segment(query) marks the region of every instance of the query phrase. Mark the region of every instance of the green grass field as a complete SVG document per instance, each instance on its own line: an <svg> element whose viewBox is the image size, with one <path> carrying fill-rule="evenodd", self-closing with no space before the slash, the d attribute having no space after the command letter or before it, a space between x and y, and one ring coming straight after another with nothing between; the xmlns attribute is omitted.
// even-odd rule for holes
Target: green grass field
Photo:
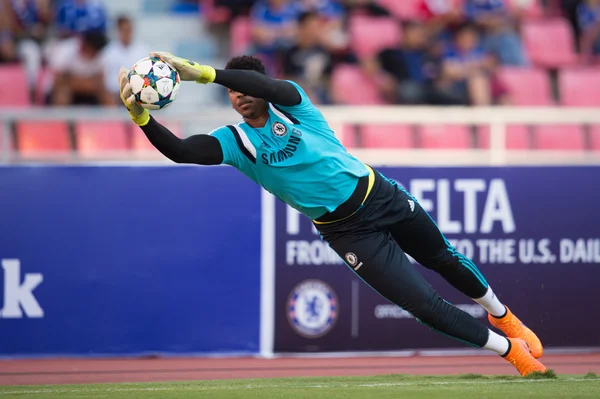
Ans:
<svg viewBox="0 0 600 399"><path fill-rule="evenodd" d="M539 376L527 377L466 375L456 376L423 376L389 375L369 377L303 378L231 380L182 382L73 385L8 386L0 387L0 398L34 398L38 399L73 398L125 398L129 399L146 398L169 399L204 398L219 399L223 398L266 399L324 398L329 399L388 398L467 399L476 398L480 399L557 398L600 398L600 378L594 374L587 375L549 376Z"/></svg>

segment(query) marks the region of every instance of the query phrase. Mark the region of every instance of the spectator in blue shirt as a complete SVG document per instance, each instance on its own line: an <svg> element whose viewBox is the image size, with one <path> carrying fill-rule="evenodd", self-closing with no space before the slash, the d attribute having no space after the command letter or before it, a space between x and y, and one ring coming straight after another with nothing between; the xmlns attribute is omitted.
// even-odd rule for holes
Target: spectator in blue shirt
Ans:
<svg viewBox="0 0 600 399"><path fill-rule="evenodd" d="M463 100L465 105L491 105L495 103L505 102L504 93L498 86L494 75L496 60L484 48L479 40L478 32L474 26L469 24L465 24L456 30L452 44L447 48L444 58L442 70L443 82L447 90Z"/></svg>
<svg viewBox="0 0 600 399"><path fill-rule="evenodd" d="M585 0L577 6L577 23L581 32L580 47L582 53L590 62L590 56L595 55L600 55L600 0Z"/></svg>
<svg viewBox="0 0 600 399"><path fill-rule="evenodd" d="M90 31L99 31L106 34L107 24L107 20L106 11L102 2L98 0L61 0L58 5L55 23L59 34L63 38L70 37Z"/></svg>
<svg viewBox="0 0 600 399"><path fill-rule="evenodd" d="M483 46L486 50L495 55L501 65L523 66L529 63L524 50L522 42L514 28L514 21L504 4L503 0L465 0L463 12L468 22L476 24L483 32Z"/></svg>
<svg viewBox="0 0 600 399"><path fill-rule="evenodd" d="M265 53L272 53L278 50L287 49L294 43L294 39L297 32L297 24L298 10L290 0L259 0L251 10L252 31L252 35L257 51Z"/></svg>
<svg viewBox="0 0 600 399"><path fill-rule="evenodd" d="M349 38L344 25L345 10L339 0L297 0L296 7L300 14L310 12L314 12L321 17L323 22L322 27L322 36L321 40L323 45L330 51L339 52L347 50L349 45Z"/></svg>
<svg viewBox="0 0 600 399"><path fill-rule="evenodd" d="M46 43L47 33L51 20L50 0L0 0L0 61L3 57L8 61L21 61L25 67L30 91L30 95L33 99L37 82L43 61L43 48Z"/></svg>

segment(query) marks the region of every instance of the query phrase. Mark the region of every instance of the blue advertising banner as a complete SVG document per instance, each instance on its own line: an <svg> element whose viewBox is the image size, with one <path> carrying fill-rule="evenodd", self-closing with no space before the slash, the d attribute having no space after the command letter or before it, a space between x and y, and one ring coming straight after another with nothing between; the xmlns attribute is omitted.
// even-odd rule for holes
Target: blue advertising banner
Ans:
<svg viewBox="0 0 600 399"><path fill-rule="evenodd" d="M600 346L600 334L590 334L591 323L597 323L588 310L597 302L596 291L600 276L600 167L533 167L473 168L457 167L453 168L378 168L382 173L398 182L412 193L436 221L443 233L460 252L473 259L501 300L537 333L547 348ZM363 351L447 348L467 348L465 344L434 332L417 322L406 312L390 303L364 284L320 238L309 220L278 201L275 214L275 352ZM417 268L443 297L488 325L486 312L477 304L453 288L437 274L415 263Z"/></svg>
<svg viewBox="0 0 600 399"><path fill-rule="evenodd" d="M260 188L234 169L227 167L161 166L144 167L44 166L0 167L0 332L0 356L181 354L222 352L255 353L259 350L260 274Z"/></svg>

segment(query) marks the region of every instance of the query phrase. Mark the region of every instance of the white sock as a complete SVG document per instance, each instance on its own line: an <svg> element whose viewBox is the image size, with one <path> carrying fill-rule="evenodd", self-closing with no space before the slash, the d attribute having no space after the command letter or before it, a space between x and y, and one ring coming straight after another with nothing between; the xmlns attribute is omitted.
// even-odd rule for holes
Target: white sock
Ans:
<svg viewBox="0 0 600 399"><path fill-rule="evenodd" d="M495 352L500 356L504 356L509 350L510 344L507 338L500 335L490 330L489 331L489 337L487 342L484 348Z"/></svg>
<svg viewBox="0 0 600 399"><path fill-rule="evenodd" d="M492 316L501 317L506 314L506 308L499 300L493 292L490 286L486 293L483 297L479 298L473 300L478 303L488 311Z"/></svg>

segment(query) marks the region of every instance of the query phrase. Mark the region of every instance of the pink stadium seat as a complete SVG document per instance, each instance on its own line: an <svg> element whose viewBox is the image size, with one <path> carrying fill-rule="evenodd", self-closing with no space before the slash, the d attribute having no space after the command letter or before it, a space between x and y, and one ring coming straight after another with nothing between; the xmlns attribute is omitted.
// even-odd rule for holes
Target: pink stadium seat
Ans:
<svg viewBox="0 0 600 399"><path fill-rule="evenodd" d="M373 124L371 125L365 125L361 126L361 131L360 135L361 139L362 147L367 148L414 148L412 132L410 125L386 125Z"/></svg>
<svg viewBox="0 0 600 399"><path fill-rule="evenodd" d="M379 94L378 89L373 81L367 77L359 67L351 65L340 65L333 70L331 81L332 91L332 95L336 103L348 105L365 105L384 104Z"/></svg>
<svg viewBox="0 0 600 399"><path fill-rule="evenodd" d="M131 133L131 147L134 152L146 152L155 153L155 155L160 155L160 152L155 148L141 129L135 125L131 125L132 130ZM182 131L180 123L170 121L168 122L163 121L159 118L155 119L169 129L172 133L178 137L182 138Z"/></svg>
<svg viewBox="0 0 600 399"><path fill-rule="evenodd" d="M551 18L547 19L524 20L522 24L522 35L525 47L533 64L545 68L558 68L578 63L578 58L575 52L574 34L567 20L563 18Z"/></svg>
<svg viewBox="0 0 600 399"><path fill-rule="evenodd" d="M590 146L591 150L596 151L600 151L600 125L595 125L590 127Z"/></svg>
<svg viewBox="0 0 600 399"><path fill-rule="evenodd" d="M341 141L346 148L353 148L357 147L357 142L355 133L354 126L350 124L344 124L342 127L341 132L336 132L337 136L341 136Z"/></svg>
<svg viewBox="0 0 600 399"><path fill-rule="evenodd" d="M535 127L534 132L534 148L542 150L584 150L585 146L584 135L581 126L577 125L540 125Z"/></svg>
<svg viewBox="0 0 600 399"><path fill-rule="evenodd" d="M530 149L530 134L526 125L508 125L506 132L506 149L519 150ZM482 126L479 126L478 131L479 143L478 147L484 149L489 149L491 140L490 129L489 125Z"/></svg>
<svg viewBox="0 0 600 399"><path fill-rule="evenodd" d="M129 149L127 130L125 123L117 121L112 122L90 122L80 121L75 124L75 129L77 141L77 147L80 154L84 156L97 155L109 151L123 151Z"/></svg>
<svg viewBox="0 0 600 399"><path fill-rule="evenodd" d="M351 17L349 24L349 30L351 45L360 59L370 58L377 55L384 48L397 45L401 37L401 30L398 22L392 18L384 17L374 17L359 15L355 15Z"/></svg>
<svg viewBox="0 0 600 399"><path fill-rule="evenodd" d="M596 68L570 68L559 71L559 81L560 103L565 106L585 106L592 107L600 105L600 69Z"/></svg>
<svg viewBox="0 0 600 399"><path fill-rule="evenodd" d="M200 0L200 4L203 10L205 16L208 21L212 23L221 23L225 22L230 18L231 12L225 7L220 7L215 5L215 0Z"/></svg>
<svg viewBox="0 0 600 399"><path fill-rule="evenodd" d="M31 104L28 91L28 84L26 74L24 68L19 65L0 65L0 84L2 95L0 95L0 107L4 106L11 107L25 107Z"/></svg>
<svg viewBox="0 0 600 399"><path fill-rule="evenodd" d="M252 42L251 29L252 26L249 17L235 17L231 22L230 29L230 51L231 55L240 55L247 51L250 46Z"/></svg>
<svg viewBox="0 0 600 399"><path fill-rule="evenodd" d="M24 121L17 123L16 127L17 131L17 139L19 152L23 155L33 155L44 152L52 153L71 152L71 145L67 123L58 121Z"/></svg>
<svg viewBox="0 0 600 399"><path fill-rule="evenodd" d="M519 106L548 106L554 104L551 89L549 77L545 70L534 68L523 68L505 67L499 70L498 77L507 87L512 103Z"/></svg>
<svg viewBox="0 0 600 399"><path fill-rule="evenodd" d="M378 0L377 3L385 8L393 14L396 17L402 20L417 20L421 19L422 15L421 10L421 4L424 0L404 0L400 1L396 0Z"/></svg>
<svg viewBox="0 0 600 399"><path fill-rule="evenodd" d="M422 125L420 128L420 147L431 149L467 149L472 147L470 132L468 125Z"/></svg>

